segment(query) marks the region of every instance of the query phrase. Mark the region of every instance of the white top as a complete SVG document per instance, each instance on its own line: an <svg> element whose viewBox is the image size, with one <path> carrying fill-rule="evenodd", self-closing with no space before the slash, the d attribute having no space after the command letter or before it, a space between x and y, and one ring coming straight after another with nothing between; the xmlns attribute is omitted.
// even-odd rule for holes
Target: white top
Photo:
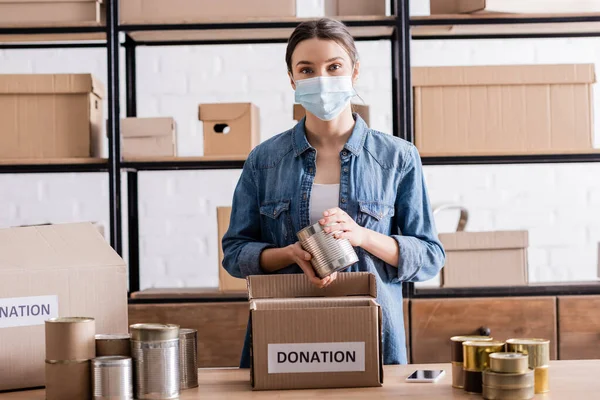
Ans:
<svg viewBox="0 0 600 400"><path fill-rule="evenodd" d="M323 216L323 212L331 208L337 207L339 204L339 196L340 184L313 184L312 189L309 208L309 213L311 224L317 223Z"/></svg>

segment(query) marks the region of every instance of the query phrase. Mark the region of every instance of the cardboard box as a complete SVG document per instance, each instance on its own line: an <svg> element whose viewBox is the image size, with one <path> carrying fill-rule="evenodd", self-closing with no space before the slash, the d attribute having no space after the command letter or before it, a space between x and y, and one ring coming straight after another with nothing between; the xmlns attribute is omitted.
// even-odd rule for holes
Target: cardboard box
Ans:
<svg viewBox="0 0 600 400"><path fill-rule="evenodd" d="M600 12L600 1L596 0L543 0L539 1L525 0L430 0L430 10L431 14L455 14L464 13L487 12L512 13L567 13L590 12Z"/></svg>
<svg viewBox="0 0 600 400"><path fill-rule="evenodd" d="M593 114L592 85L595 81L594 64L589 64L575 65L472 66L468 67L435 67L413 68L412 73L415 104L415 142L422 156L495 155L540 154L589 152L593 150Z"/></svg>
<svg viewBox="0 0 600 400"><path fill-rule="evenodd" d="M130 24L157 23L186 23L210 20L238 20L248 18L265 18L292 17L296 15L296 0L217 0L120 0L120 17L121 23Z"/></svg>
<svg viewBox="0 0 600 400"><path fill-rule="evenodd" d="M104 86L90 74L31 74L17 75L5 74L0 76L0 159L16 159L31 158L35 159L89 157L101 151L103 140L103 106Z"/></svg>
<svg viewBox="0 0 600 400"><path fill-rule="evenodd" d="M222 239L228 229L230 222L231 207L217 207L218 237L219 270L219 290L223 292L247 292L247 284L245 279L236 278L232 276L222 266L224 256L222 246Z"/></svg>
<svg viewBox="0 0 600 400"><path fill-rule="evenodd" d="M442 234L438 235L447 253L446 263L442 271L442 287L484 287L515 286L528 284L528 264L527 259L528 231L496 231L494 232L459 232Z"/></svg>
<svg viewBox="0 0 600 400"><path fill-rule="evenodd" d="M382 310L375 300L377 293L375 276L369 273L339 273L336 281L324 289L315 288L304 274L261 275L248 277L252 343L251 383L254 390L283 389L327 388L378 386L383 384L381 333Z"/></svg>
<svg viewBox="0 0 600 400"><path fill-rule="evenodd" d="M386 0L325 0L325 16L383 16L387 15Z"/></svg>
<svg viewBox="0 0 600 400"><path fill-rule="evenodd" d="M370 113L368 105L352 104L352 110L361 116L361 118L365 121L368 126L370 122ZM293 118L295 121L299 121L305 116L306 112L304 108L301 104L294 104L293 109Z"/></svg>
<svg viewBox="0 0 600 400"><path fill-rule="evenodd" d="M257 106L251 103L219 103L215 104L199 104L199 120L203 121L204 147L204 156L247 156L254 147L260 143L260 129L259 110Z"/></svg>
<svg viewBox="0 0 600 400"><path fill-rule="evenodd" d="M148 157L171 157L176 156L176 124L174 118L126 118L121 120L122 154L123 158Z"/></svg>
<svg viewBox="0 0 600 400"><path fill-rule="evenodd" d="M0 229L0 361L0 391L44 386L45 349L44 320L54 317L82 316L95 318L96 332L100 334L128 333L127 296L127 273L125 263L109 245L92 224L83 223L20 228Z"/></svg>
<svg viewBox="0 0 600 400"><path fill-rule="evenodd" d="M101 3L94 1L46 1L42 0L34 1L24 1L15 0L11 1L0 1L0 24L7 25L20 25L68 23L89 22L100 23L102 19L101 14Z"/></svg>

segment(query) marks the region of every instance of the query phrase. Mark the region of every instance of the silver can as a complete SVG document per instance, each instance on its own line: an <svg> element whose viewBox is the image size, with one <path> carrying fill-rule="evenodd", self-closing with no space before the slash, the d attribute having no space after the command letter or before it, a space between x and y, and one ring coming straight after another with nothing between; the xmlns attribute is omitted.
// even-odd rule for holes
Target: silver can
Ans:
<svg viewBox="0 0 600 400"><path fill-rule="evenodd" d="M131 336L131 351L133 363L135 398L139 400L163 400L178 399L180 392L179 347L179 325L151 324L136 324L130 326Z"/></svg>
<svg viewBox="0 0 600 400"><path fill-rule="evenodd" d="M181 390L197 387L198 385L198 373L197 350L197 330L193 329L180 329L179 333L180 345L180 371L181 375L180 380Z"/></svg>
<svg viewBox="0 0 600 400"><path fill-rule="evenodd" d="M105 356L92 359L92 373L93 395L94 400L133 400L132 375L132 361L130 357L120 356Z"/></svg>
<svg viewBox="0 0 600 400"><path fill-rule="evenodd" d="M318 277L323 278L330 275L334 272L342 270L359 261L358 257L348 239L336 239L333 233L326 233L321 224L317 223L303 229L296 234L303 248L312 255L311 263Z"/></svg>

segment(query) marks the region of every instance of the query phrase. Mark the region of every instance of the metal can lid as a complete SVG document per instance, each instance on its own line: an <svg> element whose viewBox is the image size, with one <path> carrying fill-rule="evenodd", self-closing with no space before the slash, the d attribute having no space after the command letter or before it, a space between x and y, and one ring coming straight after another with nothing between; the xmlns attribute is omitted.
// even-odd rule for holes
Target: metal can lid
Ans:
<svg viewBox="0 0 600 400"><path fill-rule="evenodd" d="M131 335L131 339L137 341L154 341L178 339L179 337L179 325L171 324L143 323L130 325Z"/></svg>
<svg viewBox="0 0 600 400"><path fill-rule="evenodd" d="M509 344L531 345L536 345L549 344L550 340L546 339L534 338L520 338L516 339L509 339L505 342Z"/></svg>
<svg viewBox="0 0 600 400"><path fill-rule="evenodd" d="M463 346L466 347L484 347L488 348L489 347L493 347L504 346L506 342L496 341L465 341L467 342L463 342Z"/></svg>
<svg viewBox="0 0 600 400"><path fill-rule="evenodd" d="M501 359L505 360L506 359L524 359L528 356L521 353L513 352L497 352L499 353L494 353L490 354L490 358Z"/></svg>
<svg viewBox="0 0 600 400"><path fill-rule="evenodd" d="M493 338L489 336L452 336L450 340L454 342L478 341L488 341L488 342L493 340Z"/></svg>
<svg viewBox="0 0 600 400"><path fill-rule="evenodd" d="M101 367L122 366L126 366L131 365L132 360L130 357L120 356L104 356L100 357L92 359L92 365L95 367Z"/></svg>
<svg viewBox="0 0 600 400"><path fill-rule="evenodd" d="M88 317L60 317L56 318L51 318L45 321L47 323L82 323L95 322L94 318Z"/></svg>
<svg viewBox="0 0 600 400"><path fill-rule="evenodd" d="M131 338L131 334L96 334L95 337L96 340L127 340Z"/></svg>

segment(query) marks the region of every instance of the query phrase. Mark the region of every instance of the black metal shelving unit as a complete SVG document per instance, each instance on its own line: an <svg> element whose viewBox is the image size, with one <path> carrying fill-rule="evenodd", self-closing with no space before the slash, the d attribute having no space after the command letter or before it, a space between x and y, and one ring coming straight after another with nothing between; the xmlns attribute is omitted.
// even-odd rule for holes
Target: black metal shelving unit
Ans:
<svg viewBox="0 0 600 400"><path fill-rule="evenodd" d="M125 161L121 160L119 119L121 115L120 92L120 47L124 48L125 77L125 114L130 117L137 117L136 49L141 46L163 46L285 43L287 39L279 34L271 37L249 38L228 38L205 36L200 39L191 39L184 34L181 39L173 39L173 33L193 32L271 30L292 29L302 20L239 22L218 22L177 25L119 25L119 9L117 0L107 0L106 26L64 27L0 28L0 35L70 34L105 33L105 40L88 42L0 43L0 49L49 48L92 48L105 47L107 52L108 124L109 154L106 162L91 162L82 164L0 165L0 173L93 172L108 172L109 178L110 223L111 244L119 254L123 253L122 244L121 173L126 171L129 251L129 271L130 293L140 290L138 184L138 171L210 170L215 169L242 169L243 160L222 161L195 159L183 159L164 161ZM436 17L409 19L409 0L393 0L392 5L392 17L353 19L343 20L351 28L362 28L363 33L356 36L356 40L387 40L391 41L392 75L392 100L393 134L414 143L410 50L411 40L504 39L568 37L600 37L600 15L527 17L523 16L489 18ZM600 284L559 285L531 288L447 289L415 289L412 283L404 286L406 298L500 296L539 294L600 294ZM598 31L584 31L525 33L496 32L472 35L464 34L419 35L412 29L427 26L470 25L495 25L510 26L522 24L554 24L599 23ZM444 165L600 162L599 154L423 157L423 165ZM145 39L141 33L168 32L164 40L155 38ZM373 28L377 33L365 35L364 28Z"/></svg>

